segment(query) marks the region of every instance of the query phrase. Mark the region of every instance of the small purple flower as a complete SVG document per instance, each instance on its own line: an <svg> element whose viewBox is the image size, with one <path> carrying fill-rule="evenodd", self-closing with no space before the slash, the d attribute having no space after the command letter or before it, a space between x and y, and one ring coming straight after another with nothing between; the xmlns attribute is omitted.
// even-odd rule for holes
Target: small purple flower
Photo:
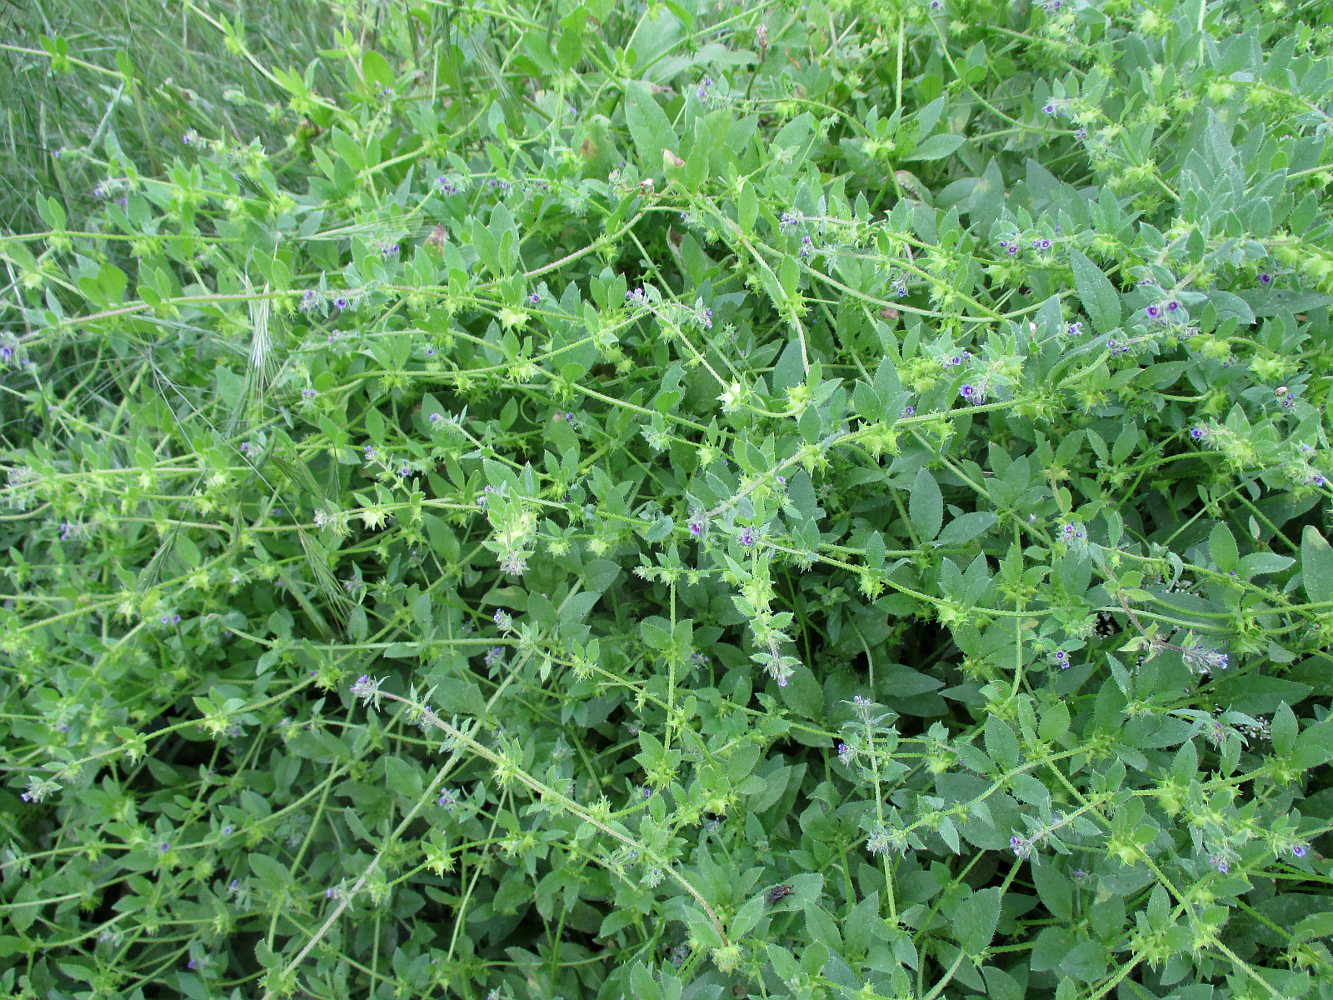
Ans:
<svg viewBox="0 0 1333 1000"><path fill-rule="evenodd" d="M348 309L350 305L349 300L344 296L339 296L334 299L333 306L340 311Z"/></svg>
<svg viewBox="0 0 1333 1000"><path fill-rule="evenodd" d="M336 889L332 887L326 888L326 898L331 899L335 898L336 894Z"/></svg>
<svg viewBox="0 0 1333 1000"><path fill-rule="evenodd" d="M846 759L851 752L850 748L845 742L841 742L836 746L837 753L840 758Z"/></svg>
<svg viewBox="0 0 1333 1000"><path fill-rule="evenodd" d="M1149 305L1145 310L1147 317L1154 320L1160 317L1161 313L1161 309L1156 305Z"/></svg>
<svg viewBox="0 0 1333 1000"><path fill-rule="evenodd" d="M437 800L437 805L446 808L453 808L457 803L457 796L455 791L448 789L443 789Z"/></svg>
<svg viewBox="0 0 1333 1000"><path fill-rule="evenodd" d="M1049 102L1043 106L1042 110L1045 114L1050 115L1054 114L1056 111L1056 107L1054 103Z"/></svg>
<svg viewBox="0 0 1333 1000"><path fill-rule="evenodd" d="M382 246L381 251L382 255L386 258L400 254L400 245L396 242L395 242Z"/></svg>
<svg viewBox="0 0 1333 1000"><path fill-rule="evenodd" d="M701 537L703 530L703 523L701 518L693 518L688 523L688 529L695 538Z"/></svg>
<svg viewBox="0 0 1333 1000"><path fill-rule="evenodd" d="M798 255L804 260L813 254L813 243L812 238L808 235L803 235L801 241L801 247Z"/></svg>
<svg viewBox="0 0 1333 1000"><path fill-rule="evenodd" d="M431 424L436 424L442 419L442 415L436 412L432 412L429 416L428 419Z"/></svg>
<svg viewBox="0 0 1333 1000"><path fill-rule="evenodd" d="M301 311L308 311L315 306L317 299L315 291L311 289L307 289L303 294L301 307Z"/></svg>
<svg viewBox="0 0 1333 1000"><path fill-rule="evenodd" d="M1081 334L1083 324L1080 322L1073 322L1067 328L1067 333L1071 336L1076 336Z"/></svg>
<svg viewBox="0 0 1333 1000"><path fill-rule="evenodd" d="M222 827L221 832L225 836L230 836L234 832L234 828L229 824Z"/></svg>
<svg viewBox="0 0 1333 1000"><path fill-rule="evenodd" d="M781 213L779 221L780 230L785 230L800 223L800 215L794 212L788 211Z"/></svg>
<svg viewBox="0 0 1333 1000"><path fill-rule="evenodd" d="M1273 278L1270 273L1265 272L1260 274L1258 278L1261 285L1267 286L1272 283Z"/></svg>
<svg viewBox="0 0 1333 1000"><path fill-rule="evenodd" d="M1205 432L1203 428L1199 426L1194 426L1189 430L1190 435L1193 440L1200 440L1205 436Z"/></svg>
<svg viewBox="0 0 1333 1000"><path fill-rule="evenodd" d="M159 853L164 854L169 851L171 846L169 842L162 842L159 846Z"/></svg>
<svg viewBox="0 0 1333 1000"><path fill-rule="evenodd" d="M406 478L412 475L413 471L411 467L407 465L403 465L398 471L399 477Z"/></svg>
<svg viewBox="0 0 1333 1000"><path fill-rule="evenodd" d="M1302 843L1294 845L1291 849L1292 853L1298 859L1303 858L1307 855L1308 851L1307 845Z"/></svg>
<svg viewBox="0 0 1333 1000"><path fill-rule="evenodd" d="M1070 666L1068 653L1062 649L1055 650L1054 657L1061 669L1066 669Z"/></svg>
<svg viewBox="0 0 1333 1000"><path fill-rule="evenodd" d="M755 536L752 530L748 526L740 531L739 540L742 545L746 547L752 546L755 542Z"/></svg>
<svg viewBox="0 0 1333 1000"><path fill-rule="evenodd" d="M1173 299L1168 301L1166 308L1168 312L1177 312L1180 308L1180 304L1178 300Z"/></svg>
<svg viewBox="0 0 1333 1000"><path fill-rule="evenodd" d="M458 193L458 187L450 180L445 176L441 176L436 179L435 183L441 194L446 195L452 195Z"/></svg>
<svg viewBox="0 0 1333 1000"><path fill-rule="evenodd" d="M910 406L906 406L902 412L902 417L911 417L915 415L916 411L914 406L908 405Z"/></svg>
<svg viewBox="0 0 1333 1000"><path fill-rule="evenodd" d="M1016 255L1019 248L1016 241L1006 246L1006 252L1010 255Z"/></svg>
<svg viewBox="0 0 1333 1000"><path fill-rule="evenodd" d="M1326 485L1326 478L1320 474L1315 474L1311 479L1312 484L1318 487L1322 487Z"/></svg>
<svg viewBox="0 0 1333 1000"><path fill-rule="evenodd" d="M1042 238L1038 243L1039 249L1046 250L1050 249L1052 245L1052 240Z"/></svg>
<svg viewBox="0 0 1333 1000"><path fill-rule="evenodd" d="M1081 140L1087 138L1088 134L1086 128L1080 127L1074 131L1074 137Z"/></svg>
<svg viewBox="0 0 1333 1000"><path fill-rule="evenodd" d="M1219 872L1227 875L1230 871L1230 866L1228 861L1224 857L1219 854L1213 853L1209 859L1209 863Z"/></svg>
<svg viewBox="0 0 1333 1000"><path fill-rule="evenodd" d="M528 295L528 302L533 305L539 304L541 300L541 296L539 292L534 291Z"/></svg>
<svg viewBox="0 0 1333 1000"><path fill-rule="evenodd" d="M229 891L234 892L238 890L240 885L238 879L233 879L229 882L228 889Z"/></svg>
<svg viewBox="0 0 1333 1000"><path fill-rule="evenodd" d="M303 399L312 399L318 395L317 390L310 388L306 388L302 390Z"/></svg>

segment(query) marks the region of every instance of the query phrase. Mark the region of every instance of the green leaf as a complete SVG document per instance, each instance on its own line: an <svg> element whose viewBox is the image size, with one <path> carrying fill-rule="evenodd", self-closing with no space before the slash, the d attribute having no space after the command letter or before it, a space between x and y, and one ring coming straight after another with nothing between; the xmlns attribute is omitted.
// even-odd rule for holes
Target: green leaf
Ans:
<svg viewBox="0 0 1333 1000"><path fill-rule="evenodd" d="M982 534L992 526L999 518L995 513L987 511L966 512L952 520L935 541L940 546L963 544Z"/></svg>
<svg viewBox="0 0 1333 1000"><path fill-rule="evenodd" d="M805 914L806 927L809 941L821 942L827 945L833 951L838 952L842 951L842 937L838 930L837 925L830 914L816 904L811 904L806 907Z"/></svg>
<svg viewBox="0 0 1333 1000"><path fill-rule="evenodd" d="M1071 920L1073 912L1072 889L1068 876L1057 865L1053 860L1043 857L1034 857L1031 869L1033 883L1043 903L1052 915L1063 921Z"/></svg>
<svg viewBox="0 0 1333 1000"><path fill-rule="evenodd" d="M1215 678L1214 693L1220 702L1232 710L1251 715L1272 713L1282 703L1297 704L1309 695L1312 689L1309 685L1284 678L1251 674L1234 674Z"/></svg>
<svg viewBox="0 0 1333 1000"><path fill-rule="evenodd" d="M250 853L246 856L253 874L271 887L292 884L292 873L288 867L279 863L267 855L260 853Z"/></svg>
<svg viewBox="0 0 1333 1000"><path fill-rule="evenodd" d="M753 232L754 224L758 214L758 199L753 185L743 180L737 204L738 223L743 234L749 235Z"/></svg>
<svg viewBox="0 0 1333 1000"><path fill-rule="evenodd" d="M362 73L367 83L373 86L377 84L386 89L392 89L396 81L393 71L383 56L374 50L368 50L362 55L361 67Z"/></svg>
<svg viewBox="0 0 1333 1000"><path fill-rule="evenodd" d="M642 166L645 171L659 169L662 161L662 151L666 149L674 150L678 148L679 141L666 114L652 95L647 85L640 81L634 81L627 86L625 95L627 124Z"/></svg>
<svg viewBox="0 0 1333 1000"><path fill-rule="evenodd" d="M1274 711L1270 726L1270 737L1275 754L1284 755L1290 752L1295 746L1298 734L1298 725L1295 715L1289 706L1284 702Z"/></svg>
<svg viewBox="0 0 1333 1000"><path fill-rule="evenodd" d="M999 916L1002 892L998 886L979 890L956 906L952 915L952 926L955 937L964 951L970 955L977 955L990 944L994 936Z"/></svg>
<svg viewBox="0 0 1333 1000"><path fill-rule="evenodd" d="M1011 769L1017 764L1019 756L1019 747L1017 739L1011 727L997 715L990 715L983 729L983 738L987 753L991 760L1006 770Z"/></svg>
<svg viewBox="0 0 1333 1000"><path fill-rule="evenodd" d="M925 161L941 159L951 155L966 141L964 136L950 134L943 134L930 137L922 142L908 155L902 158L904 162L921 160Z"/></svg>
<svg viewBox="0 0 1333 1000"><path fill-rule="evenodd" d="M631 969L630 976L632 994L636 1000L659 1000L661 993L659 985L654 981L650 970L643 962L636 962Z"/></svg>
<svg viewBox="0 0 1333 1000"><path fill-rule="evenodd" d="M1301 553L1301 571L1303 586L1310 602L1325 602L1333 600L1333 549L1326 538L1312 525L1306 525L1302 534Z"/></svg>
<svg viewBox="0 0 1333 1000"><path fill-rule="evenodd" d="M581 24L577 25L571 24L564 28L556 44L556 54L560 68L564 70L572 70L582 58L584 31Z"/></svg>
<svg viewBox="0 0 1333 1000"><path fill-rule="evenodd" d="M1220 522L1214 526L1209 538L1209 552L1217 568L1223 572L1229 572L1237 568L1239 561L1239 555L1237 545L1233 536L1226 525Z"/></svg>
<svg viewBox="0 0 1333 1000"><path fill-rule="evenodd" d="M1327 763L1333 759L1333 720L1326 720L1302 731L1296 741L1293 758L1294 766L1304 770Z"/></svg>
<svg viewBox="0 0 1333 1000"><path fill-rule="evenodd" d="M909 497L909 517L924 541L930 541L939 533L943 516L942 494L934 477L923 467L918 472Z"/></svg>
<svg viewBox="0 0 1333 1000"><path fill-rule="evenodd" d="M1032 971L1049 971L1057 968L1074 945L1076 940L1070 930L1057 926L1048 926L1038 934L1032 949L1030 962Z"/></svg>
<svg viewBox="0 0 1333 1000"><path fill-rule="evenodd" d="M1075 248L1070 248L1069 253L1078 295L1097 333L1106 334L1117 328L1121 320L1121 305L1119 296L1111 282L1093 262Z"/></svg>

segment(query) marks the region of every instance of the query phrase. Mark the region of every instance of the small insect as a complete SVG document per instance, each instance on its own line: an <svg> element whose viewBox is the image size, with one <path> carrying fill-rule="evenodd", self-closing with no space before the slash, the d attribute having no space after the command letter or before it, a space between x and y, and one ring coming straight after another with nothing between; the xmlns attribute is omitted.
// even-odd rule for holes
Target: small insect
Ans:
<svg viewBox="0 0 1333 1000"><path fill-rule="evenodd" d="M768 904L774 904L793 892L792 888L788 885L782 884L773 887L767 890L765 898Z"/></svg>

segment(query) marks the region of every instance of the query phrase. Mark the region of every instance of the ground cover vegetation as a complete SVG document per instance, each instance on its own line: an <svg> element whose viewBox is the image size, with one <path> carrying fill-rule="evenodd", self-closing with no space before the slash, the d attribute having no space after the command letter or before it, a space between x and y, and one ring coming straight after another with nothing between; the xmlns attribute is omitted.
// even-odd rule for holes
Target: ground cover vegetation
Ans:
<svg viewBox="0 0 1333 1000"><path fill-rule="evenodd" d="M28 998L961 998L1087 1000L1332 997L1333 554L1330 550L1333 32L1325 0L1046 0L446 3L55 0L2 7L0 274L0 995Z"/></svg>

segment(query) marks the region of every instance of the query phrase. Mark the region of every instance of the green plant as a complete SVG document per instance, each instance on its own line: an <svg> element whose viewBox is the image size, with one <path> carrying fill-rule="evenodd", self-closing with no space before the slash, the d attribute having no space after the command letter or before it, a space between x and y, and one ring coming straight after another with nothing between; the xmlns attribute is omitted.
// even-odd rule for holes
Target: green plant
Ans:
<svg viewBox="0 0 1333 1000"><path fill-rule="evenodd" d="M242 6L186 4L161 31L143 0L132 46L109 56L41 24L3 51L66 104L12 101L10 148L27 150L4 208L0 421L6 469L0 703L9 731L0 800L0 987L16 996L905 997L1329 997L1328 846L1333 559L1327 536L1330 396L1329 35L1319 4L915 3L421 6L323 4L247 20ZM212 73L188 102L163 81L205 61Z"/></svg>

